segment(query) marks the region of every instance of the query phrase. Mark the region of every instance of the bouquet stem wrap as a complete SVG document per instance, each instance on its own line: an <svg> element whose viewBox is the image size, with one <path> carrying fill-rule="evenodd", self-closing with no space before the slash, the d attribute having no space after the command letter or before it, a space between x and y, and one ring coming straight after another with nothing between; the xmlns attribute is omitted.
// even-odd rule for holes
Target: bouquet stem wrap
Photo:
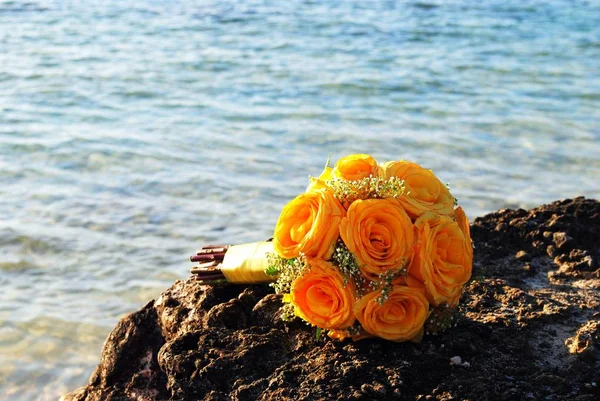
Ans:
<svg viewBox="0 0 600 401"><path fill-rule="evenodd" d="M277 277L265 275L265 270L268 266L267 253L274 253L273 242L260 242L231 246L227 250L222 263L219 268L229 283L245 284L266 283L275 281Z"/></svg>

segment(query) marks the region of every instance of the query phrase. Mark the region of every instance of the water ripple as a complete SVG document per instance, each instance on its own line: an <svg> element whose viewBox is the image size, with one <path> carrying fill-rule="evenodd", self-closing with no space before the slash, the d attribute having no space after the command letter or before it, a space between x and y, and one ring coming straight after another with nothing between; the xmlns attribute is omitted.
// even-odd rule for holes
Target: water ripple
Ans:
<svg viewBox="0 0 600 401"><path fill-rule="evenodd" d="M291 1L287 2L239 1L120 2L0 0L0 161L0 341L0 393L19 400L54 400L61 393L84 384L97 361L102 341L119 317L140 307L176 279L186 277L188 255L202 243L255 241L269 237L282 205L306 187L307 175L318 175L329 154L335 159L352 152L369 152L380 160L409 158L435 170L472 217L503 207L528 207L560 198L581 195L600 198L600 46L599 3L576 0L490 1Z"/></svg>

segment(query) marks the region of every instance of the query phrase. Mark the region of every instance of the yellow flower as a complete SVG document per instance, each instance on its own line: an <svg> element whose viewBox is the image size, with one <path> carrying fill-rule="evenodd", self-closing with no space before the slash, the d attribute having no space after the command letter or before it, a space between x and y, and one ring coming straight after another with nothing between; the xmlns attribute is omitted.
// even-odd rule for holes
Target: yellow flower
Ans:
<svg viewBox="0 0 600 401"><path fill-rule="evenodd" d="M380 176L380 168L374 158L365 154L353 154L342 158L335 163L332 173L334 177L340 179L348 181L354 181L369 177L371 174L374 178Z"/></svg>
<svg viewBox="0 0 600 401"><path fill-rule="evenodd" d="M415 163L406 161L394 161L383 164L382 169L386 178L397 177L404 180L405 188L405 196L398 198L411 218L416 219L425 212L432 211L440 214L449 215L453 214L454 202L454 198L446 187L434 174L431 170L422 167Z"/></svg>
<svg viewBox="0 0 600 401"><path fill-rule="evenodd" d="M424 214L416 220L415 224L418 234L418 243L414 258L408 270L409 274L424 283L427 297L430 303L435 306L446 303L453 307L458 303L462 291L462 287L470 278L472 269L473 253L470 236L468 221L461 207L455 211L456 221L448 216L444 216L429 212Z"/></svg>
<svg viewBox="0 0 600 401"><path fill-rule="evenodd" d="M344 278L337 268L331 263L320 259L307 259L309 267L305 273L293 281L290 294L284 300L290 302L294 306L295 314L304 320L318 327L333 330L343 330L349 328L356 321L352 309L355 299L355 284L350 280L344 284Z"/></svg>
<svg viewBox="0 0 600 401"><path fill-rule="evenodd" d="M344 208L334 196L332 190L324 188L301 194L284 207L277 222L273 239L275 251L282 257L288 259L298 257L301 252L308 257L317 257L329 260L334 250L335 244L339 235L339 224L345 213Z"/></svg>
<svg viewBox="0 0 600 401"><path fill-rule="evenodd" d="M327 189L329 187L327 181L332 180L333 170L331 167L326 166L320 176L317 178L311 176L310 179L309 185L305 191L308 192L315 190Z"/></svg>
<svg viewBox="0 0 600 401"><path fill-rule="evenodd" d="M345 217L340 222L340 235L349 250L356 258L363 275L371 280L378 280L380 275L408 264L411 260L416 239L414 227L410 219L398 201L394 199L380 199L356 200L350 206Z"/></svg>
<svg viewBox="0 0 600 401"><path fill-rule="evenodd" d="M368 293L357 301L354 306L354 314L361 324L364 330L371 334L388 340L400 342L407 341L420 342L423 334L424 324L429 315L429 304L425 296L424 289L418 286L394 285L387 298L382 304L378 302L382 292L379 290Z"/></svg>
<svg viewBox="0 0 600 401"><path fill-rule="evenodd" d="M461 206L455 209L455 217L456 221L459 226L460 230L462 231L466 238L469 245L469 248L472 254L472 245L470 231L470 225L465 213Z"/></svg>

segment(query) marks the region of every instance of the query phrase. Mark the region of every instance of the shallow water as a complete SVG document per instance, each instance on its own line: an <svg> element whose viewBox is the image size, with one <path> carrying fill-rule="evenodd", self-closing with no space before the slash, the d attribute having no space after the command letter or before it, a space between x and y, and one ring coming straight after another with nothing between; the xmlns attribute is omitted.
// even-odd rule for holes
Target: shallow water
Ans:
<svg viewBox="0 0 600 401"><path fill-rule="evenodd" d="M189 256L200 244L249 242L269 237L281 207L305 187L308 174L319 174L329 153L335 159L353 152L372 153L379 161L407 158L433 169L450 187L471 218L502 207L529 207L561 198L582 195L600 198L600 2L596 1L297 1L277 2L247 1L27 1L0 1L0 286L0 399L49 400L85 384L99 357L102 342L120 317L152 299L175 280L187 277Z"/></svg>

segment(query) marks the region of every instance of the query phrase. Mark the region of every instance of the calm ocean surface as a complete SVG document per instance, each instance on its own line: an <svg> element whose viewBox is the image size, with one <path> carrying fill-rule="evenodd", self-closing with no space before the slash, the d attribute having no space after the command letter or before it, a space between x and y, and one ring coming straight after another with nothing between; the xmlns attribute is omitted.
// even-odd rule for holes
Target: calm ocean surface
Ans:
<svg viewBox="0 0 600 401"><path fill-rule="evenodd" d="M471 218L502 207L529 207L561 198L582 195L600 198L600 1L555 0L449 1L134 1L0 1L0 328L0 400L51 400L86 383L99 358L102 343L120 317L141 307L174 281L188 277L188 257L200 244L249 242L269 237L282 206L306 186L308 174L318 175L331 152L333 160L350 153L368 152L381 161L406 158L433 169L450 187Z"/></svg>

